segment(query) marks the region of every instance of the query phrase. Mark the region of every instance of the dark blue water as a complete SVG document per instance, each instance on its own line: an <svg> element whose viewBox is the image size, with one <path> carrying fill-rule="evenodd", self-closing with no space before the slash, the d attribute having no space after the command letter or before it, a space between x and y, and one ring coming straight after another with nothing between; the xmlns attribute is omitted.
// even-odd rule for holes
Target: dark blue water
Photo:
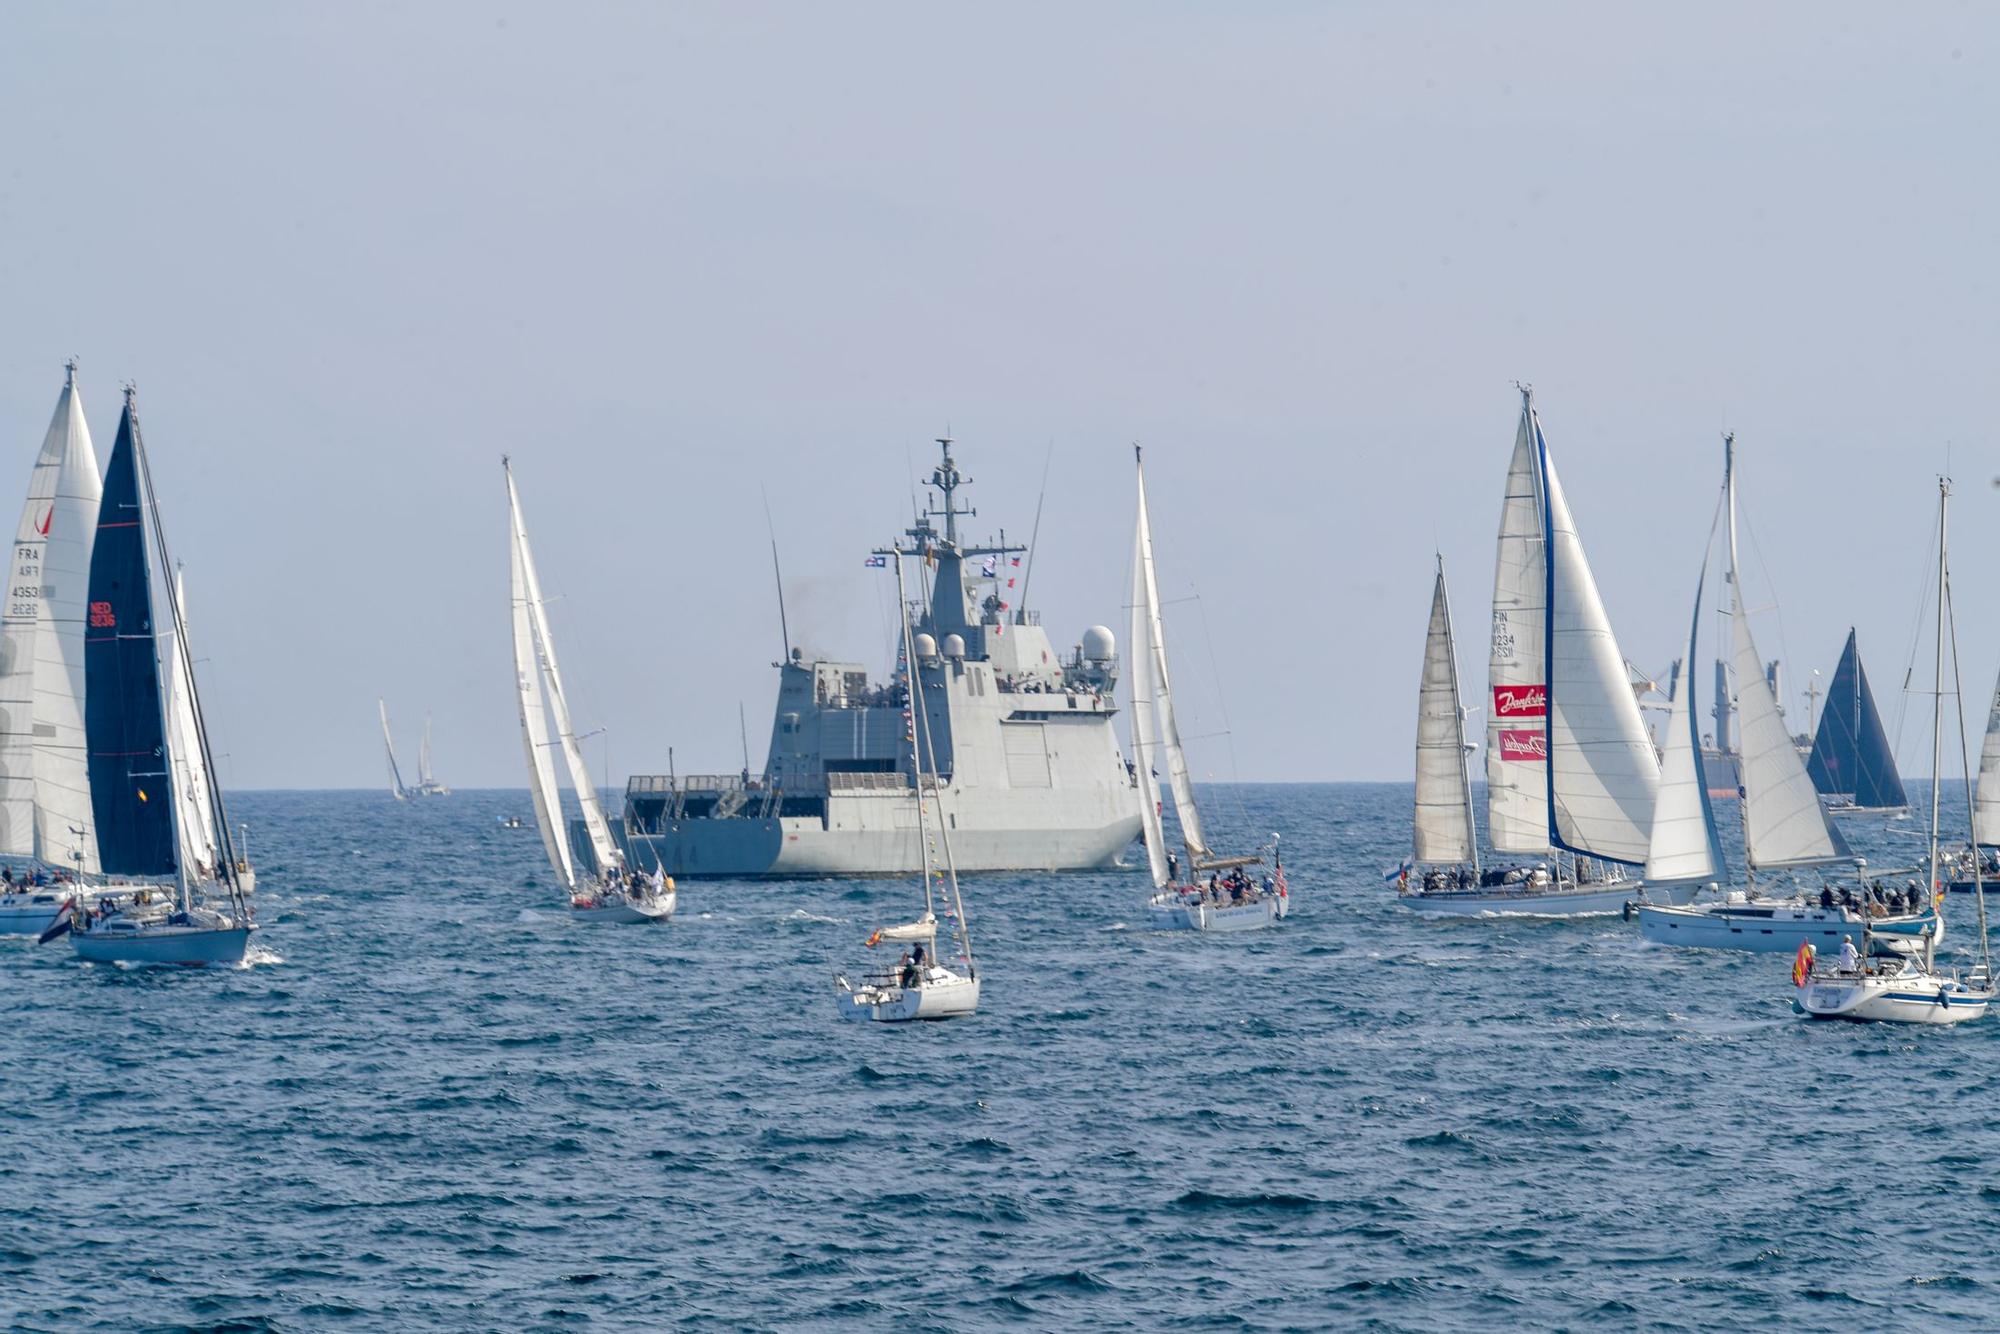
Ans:
<svg viewBox="0 0 2000 1334"><path fill-rule="evenodd" d="M0 1154L0 1317L22 1329L861 1328L1750 1327L2000 1327L1994 1076L2000 1021L1946 1031L1811 1025L1788 1013L1787 958L1647 949L1625 923L1423 922L1397 909L1378 872L1406 846L1408 787L1294 786L1224 789L1210 803L1221 831L1284 829L1296 914L1279 932L1214 941L1139 932L1141 876L1019 877L968 884L987 985L977 1019L938 1026L841 1025L829 984L879 918L907 915L911 885L690 883L670 928L581 927L565 920L544 881L536 835L493 827L523 796L473 793L399 807L380 794L252 794L237 802L261 866L265 962L219 974L79 967L65 947L0 949L6 1139ZM1881 862L1915 853L1914 827L1854 824Z"/></svg>

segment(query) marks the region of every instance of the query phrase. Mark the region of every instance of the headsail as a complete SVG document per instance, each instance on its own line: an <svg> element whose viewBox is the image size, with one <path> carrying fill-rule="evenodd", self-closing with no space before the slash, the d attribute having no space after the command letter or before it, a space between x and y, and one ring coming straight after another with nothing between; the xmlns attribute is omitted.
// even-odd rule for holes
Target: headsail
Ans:
<svg viewBox="0 0 2000 1334"><path fill-rule="evenodd" d="M52 467L55 487L39 523L42 563L34 654L34 707L37 855L45 862L93 875L100 870L84 723L86 609L91 558L99 516L103 480L81 406L73 361L36 468Z"/></svg>
<svg viewBox="0 0 2000 1334"><path fill-rule="evenodd" d="M165 876L174 872L177 861L173 794L166 762L166 734L150 583L151 571L141 503L136 414L129 390L108 468L90 567L85 653L87 686L85 720L93 808L102 870L114 874Z"/></svg>
<svg viewBox="0 0 2000 1334"><path fill-rule="evenodd" d="M1991 846L2000 845L2000 685L1996 685L1980 755L1973 820L1975 841L1980 845Z"/></svg>
<svg viewBox="0 0 2000 1334"><path fill-rule="evenodd" d="M567 841L562 835L560 798L551 757L546 712L526 575L527 557L517 503L509 471L510 525L510 572L512 639L519 711L530 778L530 790L538 828L551 864L567 888L575 889L577 877Z"/></svg>
<svg viewBox="0 0 2000 1334"><path fill-rule="evenodd" d="M1154 766L1157 753L1154 688L1152 677L1151 617L1148 612L1141 528L1135 531L1127 678L1131 701L1130 738L1142 809L1142 831L1151 878L1156 888L1166 887L1169 879L1159 786Z"/></svg>
<svg viewBox="0 0 2000 1334"><path fill-rule="evenodd" d="M1211 855L1194 798L1191 779L1177 723L1165 645L1142 462L1136 445L1135 456L1138 472L1138 503L1136 560L1141 576L1142 601L1147 621L1146 645L1150 655L1150 676L1160 743L1167 761L1169 783L1191 870Z"/></svg>
<svg viewBox="0 0 2000 1334"><path fill-rule="evenodd" d="M1700 623L1704 610L1706 559L1698 583L1686 654L1678 665L1667 729L1666 749L1651 829L1644 879L1650 883L1707 882L1720 878L1724 864L1700 756L1699 717L1694 685Z"/></svg>
<svg viewBox="0 0 2000 1334"><path fill-rule="evenodd" d="M1417 863L1476 863L1477 853L1467 773L1463 717L1456 666L1446 580L1441 557L1435 583L1420 689L1416 749L1416 777L1412 856Z"/></svg>
<svg viewBox="0 0 2000 1334"><path fill-rule="evenodd" d="M166 673L168 734L182 865L198 879L214 878L218 864L215 836L216 822L210 796L210 786L189 689L192 667L177 635L166 636ZM185 623L186 598L180 570L174 572L175 594Z"/></svg>
<svg viewBox="0 0 2000 1334"><path fill-rule="evenodd" d="M1544 628L1546 587L1540 471L1530 403L1526 391L1508 476L1499 529L1489 664L1490 703L1486 739L1488 834L1494 850L1505 853L1545 854L1551 847L1547 802L1547 687Z"/></svg>
<svg viewBox="0 0 2000 1334"><path fill-rule="evenodd" d="M407 791L400 778L400 772L394 749L392 735L386 712L386 702L378 698L378 707L386 754L392 781L390 792L397 801L406 800Z"/></svg>
<svg viewBox="0 0 2000 1334"><path fill-rule="evenodd" d="M1908 802L1884 728L1858 654L1855 631L1851 628L1826 699L1808 767L1815 787L1822 794L1850 796L1857 807L1872 809L1906 808Z"/></svg>

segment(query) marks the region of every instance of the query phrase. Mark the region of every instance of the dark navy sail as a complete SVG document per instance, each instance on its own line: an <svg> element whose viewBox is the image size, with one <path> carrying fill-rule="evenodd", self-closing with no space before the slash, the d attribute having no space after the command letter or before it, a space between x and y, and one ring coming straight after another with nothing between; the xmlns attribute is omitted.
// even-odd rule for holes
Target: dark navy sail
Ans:
<svg viewBox="0 0 2000 1334"><path fill-rule="evenodd" d="M171 875L176 867L172 788L169 780L155 638L148 556L137 459L138 431L134 406L129 392L105 480L89 574L85 653L86 685L85 727L91 791L102 869L109 874Z"/></svg>
<svg viewBox="0 0 2000 1334"><path fill-rule="evenodd" d="M1851 629L1829 691L1809 761L1809 771L1818 793L1851 797L1855 807L1874 809L1902 808L1908 802L1883 725L1858 655L1855 632Z"/></svg>

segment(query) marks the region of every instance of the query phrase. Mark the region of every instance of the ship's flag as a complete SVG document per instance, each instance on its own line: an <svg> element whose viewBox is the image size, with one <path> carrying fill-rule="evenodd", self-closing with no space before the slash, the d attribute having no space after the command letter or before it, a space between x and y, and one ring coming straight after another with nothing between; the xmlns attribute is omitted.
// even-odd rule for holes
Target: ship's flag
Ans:
<svg viewBox="0 0 2000 1334"><path fill-rule="evenodd" d="M880 554L871 554L865 561L865 568L887 568L887 556Z"/></svg>
<svg viewBox="0 0 2000 1334"><path fill-rule="evenodd" d="M1413 868L1413 862L1406 858L1393 867L1384 869L1384 884L1394 884L1400 890L1406 887L1408 875Z"/></svg>
<svg viewBox="0 0 2000 1334"><path fill-rule="evenodd" d="M1011 558L1011 566L1018 567L1022 565L1022 557L1018 555Z"/></svg>
<svg viewBox="0 0 2000 1334"><path fill-rule="evenodd" d="M985 577L994 577L997 572L997 555L988 555L982 563L982 572Z"/></svg>
<svg viewBox="0 0 2000 1334"><path fill-rule="evenodd" d="M1802 942L1796 955L1792 971L1792 980L1795 987L1803 986L1811 974L1816 951L1810 942Z"/></svg>

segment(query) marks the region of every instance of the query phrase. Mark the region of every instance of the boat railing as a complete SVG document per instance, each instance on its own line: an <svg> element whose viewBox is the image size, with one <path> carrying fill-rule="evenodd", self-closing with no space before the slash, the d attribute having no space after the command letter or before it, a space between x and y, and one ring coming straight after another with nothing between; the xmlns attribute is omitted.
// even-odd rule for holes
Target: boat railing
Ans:
<svg viewBox="0 0 2000 1334"><path fill-rule="evenodd" d="M827 787L830 792L880 791L907 791L911 785L909 775L899 772L828 772L825 777Z"/></svg>

